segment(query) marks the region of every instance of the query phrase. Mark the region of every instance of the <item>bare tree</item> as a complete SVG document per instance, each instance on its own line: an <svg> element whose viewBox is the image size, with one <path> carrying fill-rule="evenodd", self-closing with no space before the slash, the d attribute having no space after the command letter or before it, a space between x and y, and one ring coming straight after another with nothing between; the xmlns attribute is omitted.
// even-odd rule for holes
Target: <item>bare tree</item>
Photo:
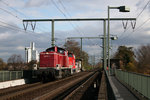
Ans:
<svg viewBox="0 0 150 100"><path fill-rule="evenodd" d="M2 60L4 59L0 58L0 70L2 70L6 69L6 63Z"/></svg>
<svg viewBox="0 0 150 100"><path fill-rule="evenodd" d="M27 64L29 70L33 70L36 65L38 64L36 60L33 60L28 63Z"/></svg>
<svg viewBox="0 0 150 100"><path fill-rule="evenodd" d="M141 73L150 74L150 43L149 45L143 46L142 46L136 50L136 55L137 63L138 71Z"/></svg>
<svg viewBox="0 0 150 100"><path fill-rule="evenodd" d="M80 53L81 53L80 50L79 43L73 40L69 40L71 41L67 41L64 45L65 49L69 51L70 52L74 53L77 59L82 57L79 56L81 56Z"/></svg>
<svg viewBox="0 0 150 100"><path fill-rule="evenodd" d="M70 52L74 53L76 57L76 59L82 59L83 68L88 69L90 67L88 61L89 58L88 53L87 53L84 51L81 52L81 47L80 49L79 43L73 40L69 40L71 41L67 41L64 45L65 49L69 51ZM81 54L82 54L82 55L81 56Z"/></svg>
<svg viewBox="0 0 150 100"><path fill-rule="evenodd" d="M15 70L19 70L23 69L24 63L24 62L21 55L13 54L13 55L9 57L7 61L9 69Z"/></svg>

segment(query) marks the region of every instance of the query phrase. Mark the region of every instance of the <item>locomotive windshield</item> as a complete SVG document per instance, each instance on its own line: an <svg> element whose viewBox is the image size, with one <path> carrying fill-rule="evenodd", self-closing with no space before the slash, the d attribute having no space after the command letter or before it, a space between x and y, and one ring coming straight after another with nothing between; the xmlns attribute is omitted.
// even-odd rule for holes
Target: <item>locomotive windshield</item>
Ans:
<svg viewBox="0 0 150 100"><path fill-rule="evenodd" d="M50 48L46 49L46 52L54 52L55 51L55 47Z"/></svg>

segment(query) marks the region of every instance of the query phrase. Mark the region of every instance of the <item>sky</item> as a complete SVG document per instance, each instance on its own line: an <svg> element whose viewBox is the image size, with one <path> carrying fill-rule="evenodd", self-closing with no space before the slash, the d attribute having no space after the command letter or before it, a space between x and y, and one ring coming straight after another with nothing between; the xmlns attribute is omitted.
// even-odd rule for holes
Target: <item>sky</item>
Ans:
<svg viewBox="0 0 150 100"><path fill-rule="evenodd" d="M149 29L150 24L149 19L150 21L150 0L0 0L0 57L6 62L9 57L14 54L19 54L23 56L23 60L25 55L24 47L29 47L30 42L35 42L36 49L40 52L44 51L47 48L51 46L51 22L36 22L34 32L31 27L31 23L29 23L26 32L24 29L22 19L42 19L65 18L107 18L107 10L108 6L117 7L126 5L126 6L130 7L130 12L126 13L119 12L118 9L110 9L110 18L137 18L135 27L133 30L132 25L130 20L126 21L110 21L110 35L117 35L118 39L119 40L111 41L112 48L111 53L113 55L117 49L118 46L123 45L127 46L131 46L135 49L142 45L146 45L150 43L150 27ZM101 21L79 22L55 22L55 45L62 47L65 42L67 37L95 37L103 35L103 22ZM102 40L98 39L84 39L83 42L83 50L87 52L91 56L95 55L97 58L95 59L100 59L102 56ZM125 30L122 23L127 24L127 28ZM80 43L79 39L74 40ZM136 22L132 21L133 25Z"/></svg>

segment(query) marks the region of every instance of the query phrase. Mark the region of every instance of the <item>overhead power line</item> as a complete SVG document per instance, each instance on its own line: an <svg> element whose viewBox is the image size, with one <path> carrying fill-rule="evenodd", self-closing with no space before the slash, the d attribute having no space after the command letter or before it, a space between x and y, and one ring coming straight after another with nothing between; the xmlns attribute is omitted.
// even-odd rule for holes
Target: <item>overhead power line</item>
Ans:
<svg viewBox="0 0 150 100"><path fill-rule="evenodd" d="M0 23L5 24L5 25L0 25L2 27L13 30L18 31L20 31L26 33L35 33L37 32L29 31L30 30L26 31L23 29L19 27L6 23L2 21L0 21ZM6 24L8 26L5 26Z"/></svg>
<svg viewBox="0 0 150 100"><path fill-rule="evenodd" d="M123 35L123 33L124 33L129 30L130 27L129 27L123 32L121 33L122 35L120 35L120 36L122 40L132 35L128 35L131 34L137 31L138 30L146 23L150 20L150 18L148 18L148 19L138 26L134 31L130 33L130 32L125 36L125 33L123 38ZM137 16L137 18L136 16L137 21L140 16L144 11L149 4L150 2L150 0L146 3L146 4L141 11Z"/></svg>
<svg viewBox="0 0 150 100"><path fill-rule="evenodd" d="M150 20L150 18L149 18L146 20L136 28L133 32L137 31L138 30L145 24Z"/></svg>
<svg viewBox="0 0 150 100"><path fill-rule="evenodd" d="M4 3L3 4L7 6L14 11L27 18L31 18L25 15L25 14L18 10L13 7L12 7L7 3L2 0L0 0L0 2ZM12 15L12 16L17 18L17 19L21 20L21 24L23 19L11 12L5 9L1 8L0 9L9 14ZM44 29L44 32L41 28L37 28L38 30L44 33L45 31ZM44 26L44 28L45 28L45 27Z"/></svg>
<svg viewBox="0 0 150 100"><path fill-rule="evenodd" d="M70 17L71 17L71 16L67 9L64 5L62 1L60 0L58 0L62 6L63 8Z"/></svg>
<svg viewBox="0 0 150 100"><path fill-rule="evenodd" d="M67 18L66 14L62 11L54 1L55 0L51 0L55 7L62 13L65 18Z"/></svg>
<svg viewBox="0 0 150 100"><path fill-rule="evenodd" d="M14 11L26 17L27 17L25 14L19 11L13 7L12 7L7 3L2 0L0 0L3 4L7 6Z"/></svg>
<svg viewBox="0 0 150 100"><path fill-rule="evenodd" d="M136 18L138 18L143 12L146 8L150 2L150 0L149 0L144 7L140 13L138 14Z"/></svg>
<svg viewBox="0 0 150 100"><path fill-rule="evenodd" d="M73 28L78 32L83 34L84 36L84 31L83 33L80 28L76 23L74 27L74 24L70 22ZM70 18L72 17L70 13L68 12L67 8L66 8L61 0L58 0L60 4L61 4L63 8L66 12Z"/></svg>
<svg viewBox="0 0 150 100"><path fill-rule="evenodd" d="M85 35L84 32L83 33L80 28L76 23L74 27L74 24L70 22L70 23L75 30L80 34ZM68 12L67 8L66 8L61 0L58 0L61 5L69 17L71 18L71 14ZM89 41L93 42L93 40L91 40ZM95 45L99 46L100 45L95 44Z"/></svg>
<svg viewBox="0 0 150 100"><path fill-rule="evenodd" d="M67 17L67 16L58 6L54 1L55 0L51 0L54 5L62 14L66 19ZM70 24L79 34L83 32L81 32L73 25L73 23L69 22ZM61 1L61 4L66 12L67 12L70 17L72 17L70 15L65 7Z"/></svg>
<svg viewBox="0 0 150 100"><path fill-rule="evenodd" d="M55 7L62 13L65 18L67 18L67 16L58 6L54 1L55 0L51 0ZM77 29L73 24L74 23L69 22L74 29L79 33L81 33L83 32L79 32L81 31ZM61 1L61 4L66 12L67 12L70 17L71 17L67 10Z"/></svg>
<svg viewBox="0 0 150 100"><path fill-rule="evenodd" d="M20 18L16 15L15 15L11 12L2 8L0 8L0 9L9 14L20 20L23 20Z"/></svg>

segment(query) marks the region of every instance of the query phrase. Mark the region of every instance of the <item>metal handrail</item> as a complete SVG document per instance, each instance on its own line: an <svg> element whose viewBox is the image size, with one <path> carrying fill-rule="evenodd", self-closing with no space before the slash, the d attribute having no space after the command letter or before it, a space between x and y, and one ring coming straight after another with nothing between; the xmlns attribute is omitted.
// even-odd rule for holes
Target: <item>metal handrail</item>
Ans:
<svg viewBox="0 0 150 100"><path fill-rule="evenodd" d="M116 77L122 82L126 83L128 85L132 88L134 89L147 98L150 99L150 75L145 75L133 72L129 72L117 69L116 68L115 73Z"/></svg>
<svg viewBox="0 0 150 100"><path fill-rule="evenodd" d="M23 76L23 71L0 71L0 82L8 81L17 79L21 79Z"/></svg>

